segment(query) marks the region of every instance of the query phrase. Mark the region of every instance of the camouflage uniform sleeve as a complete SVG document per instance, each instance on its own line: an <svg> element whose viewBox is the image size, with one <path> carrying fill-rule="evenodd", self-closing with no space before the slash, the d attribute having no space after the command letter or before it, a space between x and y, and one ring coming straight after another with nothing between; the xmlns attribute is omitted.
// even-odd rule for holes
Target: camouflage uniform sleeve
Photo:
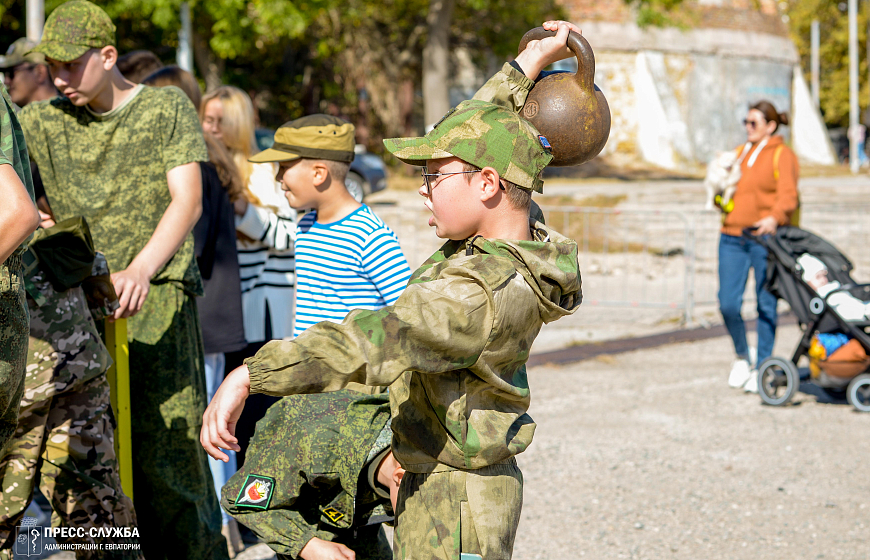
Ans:
<svg viewBox="0 0 870 560"><path fill-rule="evenodd" d="M310 328L293 341L274 341L267 344L252 358L245 360L249 367L252 392L279 395L325 392L339 390L349 382L387 387L405 371L413 371L424 374L439 374L467 368L477 362L491 333L494 315L492 293L486 283L474 270L454 266L442 270L437 280L409 284L395 304L375 311L353 310L341 324L322 322Z"/></svg>
<svg viewBox="0 0 870 560"><path fill-rule="evenodd" d="M170 96L167 120L171 122L164 123L163 148L164 171L167 172L176 167L193 162L209 161L200 123L195 108L189 98L177 88L173 87L164 88Z"/></svg>
<svg viewBox="0 0 870 560"><path fill-rule="evenodd" d="M301 512L288 508L262 510L230 510L230 514L239 522L248 527L277 554L297 558L301 550L311 539L316 537L326 541L333 541L337 536L333 533L317 529L317 525L308 523Z"/></svg>
<svg viewBox="0 0 870 560"><path fill-rule="evenodd" d="M472 99L491 102L518 112L522 110L529 92L535 84L520 71L509 63L505 63L500 71L487 81L475 95Z"/></svg>
<svg viewBox="0 0 870 560"><path fill-rule="evenodd" d="M12 117L7 109L7 105L0 100L0 111L3 111L0 115L0 164L14 165L15 155L14 132L12 124Z"/></svg>

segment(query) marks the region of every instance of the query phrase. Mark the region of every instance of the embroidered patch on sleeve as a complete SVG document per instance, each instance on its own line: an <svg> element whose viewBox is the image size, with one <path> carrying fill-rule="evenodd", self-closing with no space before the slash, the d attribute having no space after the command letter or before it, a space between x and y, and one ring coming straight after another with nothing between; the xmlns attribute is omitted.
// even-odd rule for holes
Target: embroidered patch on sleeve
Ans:
<svg viewBox="0 0 870 560"><path fill-rule="evenodd" d="M241 507L257 509L267 509L274 491L275 480L271 477L253 474L249 474L244 483L235 502L236 507Z"/></svg>
<svg viewBox="0 0 870 560"><path fill-rule="evenodd" d="M342 519L345 515L333 507L330 507L322 510L325 515L334 523L335 523Z"/></svg>

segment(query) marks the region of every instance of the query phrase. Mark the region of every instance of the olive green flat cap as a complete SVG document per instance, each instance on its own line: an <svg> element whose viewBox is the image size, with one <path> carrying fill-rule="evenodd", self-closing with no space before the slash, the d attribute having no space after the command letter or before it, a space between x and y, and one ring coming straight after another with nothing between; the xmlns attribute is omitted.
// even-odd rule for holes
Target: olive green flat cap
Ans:
<svg viewBox="0 0 870 560"><path fill-rule="evenodd" d="M41 42L31 52L42 53L48 58L62 62L70 62L80 57L93 48L100 48L115 44L115 27L108 15L103 9L86 0L71 0L59 6L49 15L45 24Z"/></svg>
<svg viewBox="0 0 870 560"><path fill-rule="evenodd" d="M253 156L249 161L256 163L289 161L302 158L330 160L349 163L354 159L355 129L353 125L337 117L324 114L316 114L303 117L286 123L276 130L274 146Z"/></svg>
<svg viewBox="0 0 870 560"><path fill-rule="evenodd" d="M26 38L22 37L12 43L4 56L0 57L0 69L6 69L14 67L24 63L41 64L45 64L45 59L42 54L35 52L29 52L38 44Z"/></svg>
<svg viewBox="0 0 870 560"><path fill-rule="evenodd" d="M399 159L411 165L425 165L425 160L446 158L453 156L480 168L492 167L505 179L524 189L543 192L542 172L552 159L549 142L527 121L511 110L489 102L477 100L467 100L452 109L425 137L384 139L385 147Z"/></svg>

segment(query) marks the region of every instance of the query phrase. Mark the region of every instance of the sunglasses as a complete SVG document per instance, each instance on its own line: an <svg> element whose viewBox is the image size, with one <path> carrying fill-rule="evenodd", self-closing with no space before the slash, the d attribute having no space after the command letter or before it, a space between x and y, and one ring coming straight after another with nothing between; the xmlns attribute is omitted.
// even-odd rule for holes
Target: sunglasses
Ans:
<svg viewBox="0 0 870 560"><path fill-rule="evenodd" d="M758 126L762 124L758 121L746 119L744 119L743 122L744 126L748 126L753 129L757 128Z"/></svg>
<svg viewBox="0 0 870 560"><path fill-rule="evenodd" d="M6 80L10 80L14 79L16 73L23 71L29 71L33 69L34 65L27 65L23 64L7 69L1 71L3 75Z"/></svg>

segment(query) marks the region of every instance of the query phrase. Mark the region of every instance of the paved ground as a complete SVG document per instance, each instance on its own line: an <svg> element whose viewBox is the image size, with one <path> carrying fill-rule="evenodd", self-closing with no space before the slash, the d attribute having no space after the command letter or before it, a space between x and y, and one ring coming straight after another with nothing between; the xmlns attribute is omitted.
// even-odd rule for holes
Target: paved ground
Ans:
<svg viewBox="0 0 870 560"><path fill-rule="evenodd" d="M530 371L533 399L531 414L539 425L533 445L518 458L525 475L525 504L514 556L518 559L616 558L649 559L695 559L866 558L870 524L870 480L866 475L866 444L870 415L855 413L851 407L813 394L813 386L803 385L794 405L778 409L761 405L759 397L726 387L726 378L732 351L728 338L720 338L610 356L563 367L537 367ZM790 354L798 338L798 328L792 325L778 332L777 351L783 355Z"/></svg>

